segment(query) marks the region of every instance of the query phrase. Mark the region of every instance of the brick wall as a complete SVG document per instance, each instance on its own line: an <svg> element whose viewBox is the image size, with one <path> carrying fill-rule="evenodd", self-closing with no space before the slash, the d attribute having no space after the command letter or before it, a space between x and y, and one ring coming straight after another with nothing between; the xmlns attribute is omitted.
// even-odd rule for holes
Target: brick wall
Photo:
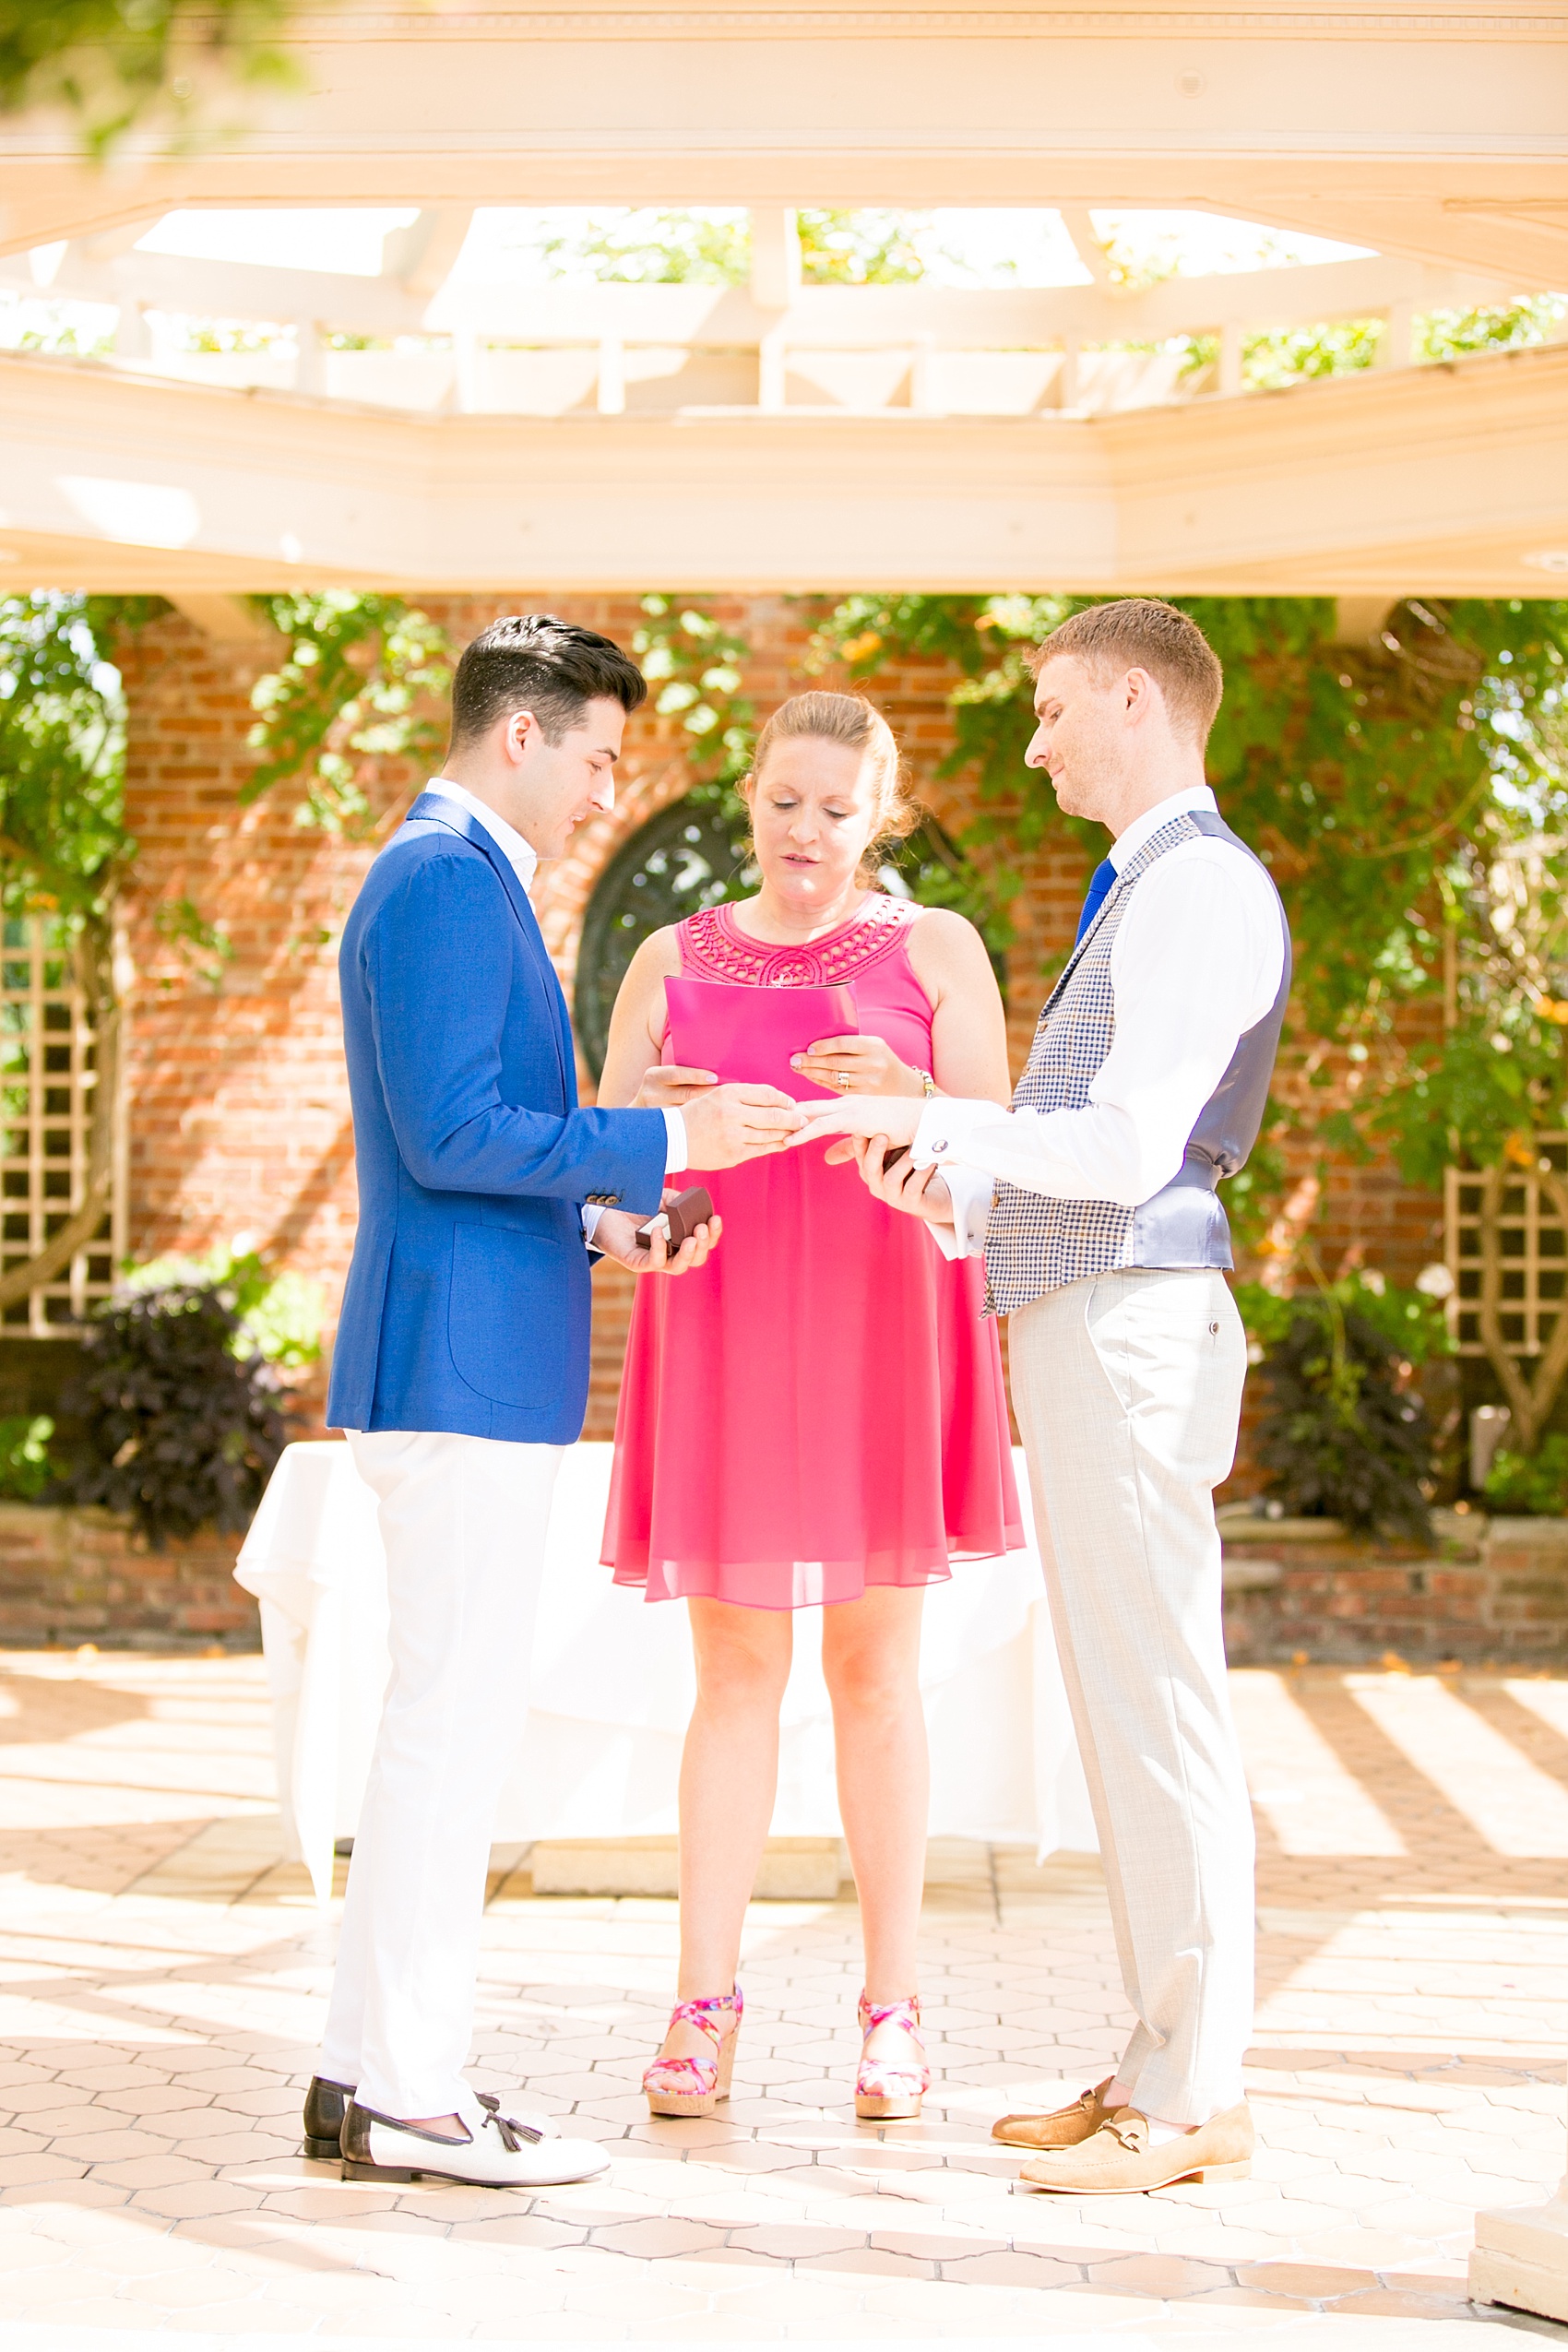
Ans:
<svg viewBox="0 0 1568 2352"><path fill-rule="evenodd" d="M211 1531L153 1551L124 1521L106 1512L0 1503L0 1644L21 1647L68 1646L102 1640L119 1647L181 1648L254 1648L260 1639L256 1602L232 1580L239 1538Z"/></svg>
<svg viewBox="0 0 1568 2352"><path fill-rule="evenodd" d="M131 980L127 1050L130 1238L138 1256L248 1234L323 1286L334 1319L352 1241L355 1209L350 1124L340 1049L335 961L339 930L374 850L298 826L287 786L242 809L238 799L251 771L249 693L266 656L210 641L177 613L151 624L123 648L129 705L128 802L138 853L125 905L125 945ZM619 843L686 785L679 727L645 709L629 725L616 814L582 830L569 857L543 872L535 899L548 947L570 992L584 908L598 874ZM1387 1168L1331 1167L1324 1193L1323 1255L1331 1268L1350 1248L1406 1281L1440 1248L1441 1204L1406 1189ZM1027 1052L1042 992L1042 968L1070 941L1086 876L1082 853L1062 847L1010 861L1025 874L1010 964L1010 1035L1016 1068ZM877 696L901 739L922 795L950 832L961 832L975 812L968 789L933 776L950 741L945 699L953 676L939 661L909 659L879 679ZM807 681L807 619L785 599L710 599L711 608L754 648L744 687L763 711ZM546 604L628 642L640 617L632 597L565 599L520 588L512 599L428 597L424 606L462 642L499 612ZM631 1289L630 1277L599 1268L588 1436L611 1434ZM231 954L214 980L210 956L180 936L183 901L224 932ZM422 778L388 762L376 780L376 802L390 826ZM303 1384L302 1404L318 1416L324 1390L319 1375ZM1315 1199L1303 1154L1298 1214Z"/></svg>
<svg viewBox="0 0 1568 2352"><path fill-rule="evenodd" d="M1408 1545L1336 1539L1332 1523L1315 1523L1311 1542L1288 1540L1265 1521L1229 1526L1226 1538L1225 1632L1232 1665L1304 1659L1354 1663L1443 1661L1559 1668L1568 1657L1568 1521L1485 1520L1476 1517L1474 1540L1444 1539L1434 1553ZM190 1649L255 1647L259 1636L255 1602L232 1580L238 1538L212 1533L153 1552L111 1514L0 1504L0 1644L24 1647L102 1645Z"/></svg>
<svg viewBox="0 0 1568 2352"><path fill-rule="evenodd" d="M264 661L247 648L216 645L174 615L138 632L121 651L129 705L127 815L138 849L124 908L124 950L129 979L126 1062L130 1241L137 1256L204 1248L245 1233L323 1285L334 1318L355 1227L352 1140L341 1053L335 964L337 936L371 854L295 826L286 794L239 806L254 761L246 747L250 688ZM177 935L183 906L224 932L232 952L225 966Z"/></svg>

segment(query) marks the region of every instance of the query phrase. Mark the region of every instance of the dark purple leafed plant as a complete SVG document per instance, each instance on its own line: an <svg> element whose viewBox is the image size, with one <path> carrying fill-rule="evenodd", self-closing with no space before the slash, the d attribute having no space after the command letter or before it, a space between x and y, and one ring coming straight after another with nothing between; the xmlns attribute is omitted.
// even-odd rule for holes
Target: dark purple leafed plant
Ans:
<svg viewBox="0 0 1568 2352"><path fill-rule="evenodd" d="M229 1285L216 1282L166 1287L122 1301L97 1317L83 1337L84 1371L61 1397L62 1408L81 1423L82 1444L70 1475L50 1498L130 1514L155 1549L211 1525L225 1532L246 1527L290 1433L279 1376L259 1353L235 1354L246 1336Z"/></svg>

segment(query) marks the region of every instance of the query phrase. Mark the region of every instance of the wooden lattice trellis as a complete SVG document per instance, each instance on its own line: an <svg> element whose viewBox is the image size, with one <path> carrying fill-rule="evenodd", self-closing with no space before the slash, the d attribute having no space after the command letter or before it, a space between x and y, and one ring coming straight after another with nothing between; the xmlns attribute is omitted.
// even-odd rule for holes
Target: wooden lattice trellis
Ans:
<svg viewBox="0 0 1568 2352"><path fill-rule="evenodd" d="M1568 1365L1568 1132L1538 1133L1530 1139L1535 1166L1511 1165L1484 1171L1449 1170L1445 1186L1446 1261L1456 1284L1447 1310L1460 1354L1488 1357L1497 1371L1514 1415L1514 1442L1531 1452Z"/></svg>
<svg viewBox="0 0 1568 2352"><path fill-rule="evenodd" d="M1538 1174L1505 1170L1498 1211L1499 1318L1503 1338L1514 1354L1535 1358L1550 1340L1568 1295L1568 1233L1557 1206ZM1446 1180L1446 1257L1457 1289L1449 1304L1450 1324L1462 1355L1485 1355L1480 1323L1484 1266L1482 1237L1483 1178L1479 1172L1450 1169ZM1568 1171L1568 1133L1538 1135L1539 1150L1556 1170Z"/></svg>
<svg viewBox="0 0 1568 2352"><path fill-rule="evenodd" d="M20 916L6 919L0 939L0 1272L10 1274L43 1251L86 1198L100 1069L97 1019L61 923L46 917ZM61 1266L0 1311L0 1330L41 1337L58 1336L81 1324L94 1302L108 1295L125 1246L125 1184L117 1170L105 1212L89 1239Z"/></svg>

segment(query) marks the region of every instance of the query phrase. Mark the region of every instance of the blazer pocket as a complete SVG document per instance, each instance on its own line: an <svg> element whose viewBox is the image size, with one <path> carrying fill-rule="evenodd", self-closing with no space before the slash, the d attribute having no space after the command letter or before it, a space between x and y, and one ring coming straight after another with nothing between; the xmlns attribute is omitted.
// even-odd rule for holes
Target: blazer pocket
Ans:
<svg viewBox="0 0 1568 2352"><path fill-rule="evenodd" d="M468 1385L492 1401L524 1408L540 1408L555 1403L563 1389L566 1367L568 1297L561 1248L552 1239L490 1226L459 1225L454 1231L447 1337L454 1368Z"/></svg>

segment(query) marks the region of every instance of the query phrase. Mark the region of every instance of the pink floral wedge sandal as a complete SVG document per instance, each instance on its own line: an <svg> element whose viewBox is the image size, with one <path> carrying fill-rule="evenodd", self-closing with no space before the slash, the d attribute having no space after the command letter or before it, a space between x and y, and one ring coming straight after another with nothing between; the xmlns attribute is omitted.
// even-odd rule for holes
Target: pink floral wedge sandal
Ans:
<svg viewBox="0 0 1568 2352"><path fill-rule="evenodd" d="M714 2057L658 2057L644 2073L643 2085L652 2115L666 2117L704 2117L711 2115L719 2100L729 2097L736 2044L744 2002L738 1982L731 1995L681 2002L672 2011L667 2033L680 2024L689 2024L713 2041Z"/></svg>
<svg viewBox="0 0 1568 2352"><path fill-rule="evenodd" d="M856 2116L862 2120L919 2120L924 2093L929 2089L932 2078L921 2038L919 1997L885 2004L872 2004L861 1991L858 2013L863 2041L855 2097ZM899 2025L912 2039L922 2061L918 2067L901 2066L865 2054L864 2043L877 2027L889 2024Z"/></svg>

